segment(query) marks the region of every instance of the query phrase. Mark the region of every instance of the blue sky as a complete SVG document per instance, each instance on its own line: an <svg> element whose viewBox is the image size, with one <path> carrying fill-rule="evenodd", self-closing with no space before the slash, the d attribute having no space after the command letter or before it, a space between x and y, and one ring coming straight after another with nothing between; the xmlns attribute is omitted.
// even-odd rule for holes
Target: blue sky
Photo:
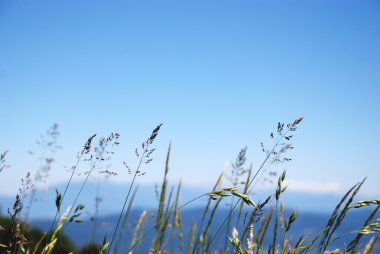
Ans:
<svg viewBox="0 0 380 254"><path fill-rule="evenodd" d="M138 180L142 182L157 182L161 179L167 145L172 141L173 148L170 177L174 181L181 179L189 185L211 186L226 162L234 159L241 147L248 146L248 159L256 168L264 158L259 146L261 141L270 145L269 133L275 128L278 121L290 122L301 115L305 118L293 142L296 148L291 155L294 160L290 163L276 166L275 170L287 169L291 191L317 192L322 186L329 192L340 193L364 177L370 177L363 189L365 195L377 197L379 176L378 152L380 120L380 4L376 1L185 1L0 1L0 91L1 99L0 150L9 150L8 162L13 166L1 173L0 193L11 193L17 190L21 178L28 171L34 171L37 163L26 152L36 149L35 140L54 122L59 123L61 131L59 142L64 148L58 155L51 181L60 182L69 177L62 165L71 165L85 140L92 134L106 135L112 131L120 131L122 138L111 166L121 174L113 181L126 182L131 180L122 165L123 159L134 163L133 151L150 133L157 123L164 123L156 145L155 162L145 170L149 173Z"/></svg>

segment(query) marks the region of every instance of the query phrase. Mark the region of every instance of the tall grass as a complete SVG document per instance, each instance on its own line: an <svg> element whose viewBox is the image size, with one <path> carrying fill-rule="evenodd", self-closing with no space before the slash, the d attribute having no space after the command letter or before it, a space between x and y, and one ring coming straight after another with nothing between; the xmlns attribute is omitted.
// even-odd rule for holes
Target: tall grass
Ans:
<svg viewBox="0 0 380 254"><path fill-rule="evenodd" d="M138 189L135 185L137 177L144 175L142 167L152 161L152 156L155 149L151 147L161 128L161 124L156 127L148 137L135 152L139 165L133 170L125 163L123 163L132 176L131 182L126 188L126 194L121 206L116 225L109 233L110 239L105 236L102 244L97 246L91 253L138 253L142 246L149 246L150 253L245 253L250 254L268 253L272 254L299 253L370 253L374 251L380 234L380 220L377 213L380 207L380 199L355 201L358 194L364 183L365 179L353 186L341 199L326 222L308 235L298 235L290 230L298 217L296 209L288 216L284 213L284 206L281 198L287 187L285 184L286 172L270 172L271 177L277 176L277 184L272 195L260 198L263 202L254 201L251 194L272 163L285 163L291 160L287 153L295 148L290 142L303 118L299 118L288 124L278 123L277 130L269 135L273 143L267 150L262 142L261 146L265 156L263 162L256 168L252 165L245 167L247 149L243 147L232 167L231 174L221 173L211 190L187 201L181 201L181 182L176 186L169 183L171 144L169 146L164 167L164 173L158 197L157 209L151 211L143 210L136 221L130 221L130 215ZM81 222L81 215L85 207L79 203L81 194L94 170L108 152L108 146L117 146L119 134L113 132L110 136L101 139L95 149L93 144L94 134L88 139L71 169L71 174L62 195L58 189L55 201L57 210L49 232L36 242L29 242L26 236L27 229L23 226L20 214L23 208L22 196L17 195L13 208L8 210L10 224L9 229L10 239L7 243L0 239L0 253L55 253L63 231L72 222ZM374 206L371 212L363 222L361 227L345 234L350 236L350 240L338 249L332 249L332 243L344 236L336 234L351 210ZM61 217L59 223L55 225L63 203L71 186L78 164L85 160L90 162L90 167L71 205ZM182 210L196 200L206 199L204 210L200 218L194 220L190 228L186 228L183 222ZM222 204L229 204L227 217L216 219L218 212L222 210ZM0 156L0 170L7 170L6 159L7 152L2 152ZM27 184L30 175L23 180L25 193L29 191ZM128 226L134 224L131 234L127 234ZM6 226L0 225L0 232L6 230ZM93 240L97 228L95 223L92 238ZM184 239L185 231L189 232L188 239ZM226 187L224 178L230 183Z"/></svg>

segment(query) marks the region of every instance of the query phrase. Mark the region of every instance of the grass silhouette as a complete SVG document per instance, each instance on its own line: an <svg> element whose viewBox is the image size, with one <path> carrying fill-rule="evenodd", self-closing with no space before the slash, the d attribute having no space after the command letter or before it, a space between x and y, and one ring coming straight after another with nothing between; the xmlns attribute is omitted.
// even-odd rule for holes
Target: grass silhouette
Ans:
<svg viewBox="0 0 380 254"><path fill-rule="evenodd" d="M287 153L294 148L290 142L303 119L302 117L288 124L278 123L276 131L269 134L274 144L268 149L261 145L265 158L255 171L253 165L245 166L247 147L241 150L232 166L230 174L222 173L211 190L183 203L181 199L181 182L170 188L168 178L171 149L171 144L168 148L162 184L158 192L158 207L153 213L143 211L134 225L132 237L127 238L125 232L129 223L129 217L138 189L135 185L136 178L145 175L143 167L151 162L155 150L152 146L163 124L158 125L135 152L139 164L133 171L126 162L123 163L131 175L132 179L120 209L117 222L108 240L106 235L101 245L91 244L76 253L138 253L142 244L149 247L150 253L257 253L282 253L372 253L380 235L380 219L376 218L380 205L380 200L370 200L354 201L365 181L365 178L352 187L341 199L324 225L319 226L309 235L294 236L289 237L289 231L292 225L298 222L296 209L287 218L284 213L284 208L281 198L287 187L284 183L286 176L285 170L279 174L270 172L272 177L277 177L277 185L273 194L265 198L264 202L258 203L250 196L269 163L285 163L291 160ZM108 149L119 144L119 133L111 133L108 137L99 139L98 146L94 145L96 134L89 137L71 169L71 175L62 193L56 189L56 213L50 228L38 241L28 239L30 230L27 219L21 215L26 196L35 190L29 173L23 181L22 195L17 195L13 207L8 210L9 217L7 225L0 225L0 231L7 232L8 238L0 240L0 253L58 253L57 247L64 237L64 229L71 223L80 223L84 206L79 202L82 192L98 164L105 160L106 154L114 154ZM371 214L363 221L362 227L345 234L351 236L350 240L338 249L331 249L331 243L343 237L336 232L351 210L367 208L373 206ZM84 161L90 162L90 167L70 207L60 216L62 204L70 187L79 163ZM190 228L184 228L181 210L200 198L208 198L198 225L194 222ZM216 221L215 217L223 200L229 205L227 216ZM6 151L0 154L0 172L8 168ZM113 171L103 170L102 173L116 175ZM184 231L190 232L188 239L184 239ZM122 250L121 243L127 243L128 248ZM243 211L247 211L246 215L242 217ZM230 184L225 186L224 180ZM220 245L220 238L224 244ZM59 222L55 224L59 216Z"/></svg>

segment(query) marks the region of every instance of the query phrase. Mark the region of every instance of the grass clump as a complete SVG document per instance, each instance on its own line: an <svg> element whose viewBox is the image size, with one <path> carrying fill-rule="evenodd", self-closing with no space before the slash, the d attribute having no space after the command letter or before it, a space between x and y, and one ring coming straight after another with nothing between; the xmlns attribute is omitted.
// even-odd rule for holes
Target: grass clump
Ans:
<svg viewBox="0 0 380 254"><path fill-rule="evenodd" d="M288 124L278 123L276 131L269 134L273 143L268 150L262 142L261 148L265 155L264 160L256 169L252 165L246 166L247 147L241 149L229 173L222 172L211 190L183 203L181 199L181 181L175 186L169 184L169 169L171 150L170 144L167 153L163 178L158 194L157 210L143 210L133 223L130 218L137 191L136 178L145 174L143 167L152 161L155 148L151 148L163 124L158 125L135 152L138 162L137 167L133 169L124 161L124 165L132 177L131 182L126 188L126 194L121 206L117 221L112 230L105 236L101 244L92 243L75 253L138 253L149 248L149 253L241 253L254 254L267 253L271 254L300 253L370 253L377 249L376 244L380 235L380 221L377 214L380 207L379 199L354 202L365 179L353 186L341 199L324 225L307 235L298 235L291 230L297 222L298 214L296 209L287 215L281 198L286 189L286 172L268 171L271 165L288 162L292 160L287 153L295 148L290 142L303 118L301 117ZM108 149L119 144L119 133L111 133L108 137L100 139L94 146L96 135L89 136L71 168L71 175L62 193L57 189L55 201L56 212L49 231L44 234L40 233L38 238L31 236L25 220L20 216L26 196L17 195L13 208L8 210L8 220L0 219L0 253L61 253L61 245L65 240L64 229L71 223L81 223L85 208L80 202L82 192L94 171L102 161L106 160L106 156L114 153ZM374 207L359 229L350 231L343 235L337 235L338 230L342 225L344 220L352 210L364 209ZM84 161L89 162L90 166L79 189L66 212L60 216L62 206L77 171L78 165ZM202 215L194 220L189 229L184 226L183 208L198 199L206 200ZM262 181L272 181L275 177L277 181L273 194L263 198L262 202L252 195L256 185ZM22 181L21 195L33 189L30 173ZM0 154L0 172L9 167L6 163L6 151ZM331 244L349 235L349 240L337 249ZM107 169L100 172L114 176L118 174ZM227 214L220 213L224 204L228 205ZM95 220L91 239L93 240L97 229ZM76 252L75 248L71 246L66 252ZM186 240L184 232L189 232ZM56 225L57 217L61 218Z"/></svg>

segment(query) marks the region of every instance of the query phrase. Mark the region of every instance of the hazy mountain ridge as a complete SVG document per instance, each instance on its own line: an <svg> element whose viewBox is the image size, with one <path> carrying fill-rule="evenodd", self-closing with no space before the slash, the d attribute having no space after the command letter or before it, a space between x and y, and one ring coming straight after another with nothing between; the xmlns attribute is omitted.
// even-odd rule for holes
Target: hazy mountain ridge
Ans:
<svg viewBox="0 0 380 254"><path fill-rule="evenodd" d="M337 195L325 194L315 194L287 191L282 196L286 208L296 208L303 211L309 211L327 213L331 212L339 201L341 197ZM130 184L118 184L106 182L100 184L99 195L102 200L100 204L101 215L116 213L119 212ZM59 185L50 187L48 190L42 189L37 190L30 212L29 218L45 218L54 217L56 211L55 204L55 200L56 196L55 189L58 189L62 193L65 188L65 183ZM140 184L138 190L133 206L135 208L156 208L158 203L154 184ZM79 203L84 204L86 213L83 216L88 216L95 211L95 200L97 193L97 183L88 181L79 199ZM204 188L203 189L191 187L183 186L181 190L181 202L183 203L211 190ZM69 190L61 207L65 209L70 206L81 186L81 182L76 182L71 185ZM14 200L14 196L8 196L0 195L0 213L5 214L8 207L12 207ZM273 189L261 190L251 194L254 201L259 202L264 200L270 195L274 194L275 186ZM205 205L207 198L203 198L188 205L187 208L193 208ZM29 203L30 194L24 201L24 213Z"/></svg>

